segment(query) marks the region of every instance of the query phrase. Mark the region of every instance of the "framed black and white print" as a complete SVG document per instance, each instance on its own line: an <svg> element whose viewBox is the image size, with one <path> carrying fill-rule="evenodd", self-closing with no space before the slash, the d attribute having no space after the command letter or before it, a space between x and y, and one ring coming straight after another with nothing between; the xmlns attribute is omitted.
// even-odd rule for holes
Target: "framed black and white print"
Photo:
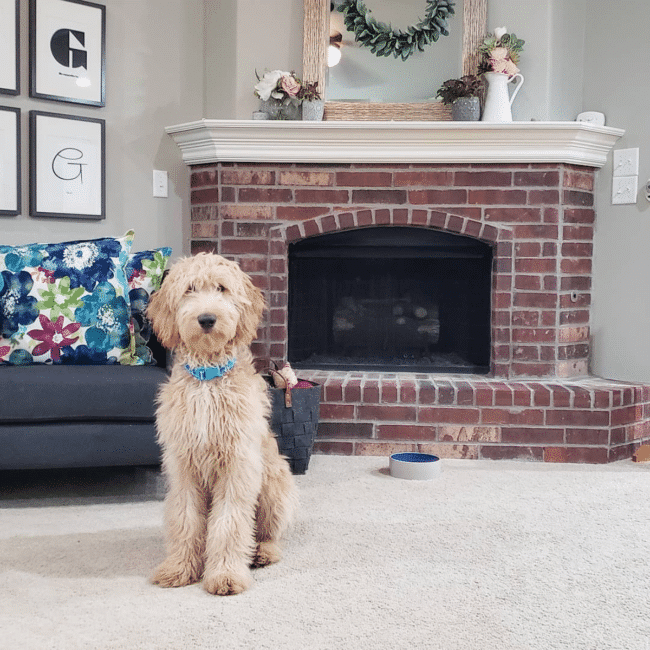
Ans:
<svg viewBox="0 0 650 650"><path fill-rule="evenodd" d="M105 218L105 121L100 119L72 116L30 110L30 214L35 217L63 217L98 220Z"/></svg>
<svg viewBox="0 0 650 650"><path fill-rule="evenodd" d="M20 165L20 109L10 107L0 106L0 215L11 216L17 215L21 212Z"/></svg>
<svg viewBox="0 0 650 650"><path fill-rule="evenodd" d="M19 45L20 21L19 0L0 0L0 94L18 95L20 91L20 50Z"/></svg>
<svg viewBox="0 0 650 650"><path fill-rule="evenodd" d="M97 106L105 106L105 6L83 0L30 0L30 97Z"/></svg>

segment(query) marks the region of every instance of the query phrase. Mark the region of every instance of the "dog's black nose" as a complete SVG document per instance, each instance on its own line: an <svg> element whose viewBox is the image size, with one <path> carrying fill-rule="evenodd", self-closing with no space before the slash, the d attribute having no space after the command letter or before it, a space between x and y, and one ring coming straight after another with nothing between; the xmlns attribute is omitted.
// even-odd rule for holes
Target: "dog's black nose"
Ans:
<svg viewBox="0 0 650 650"><path fill-rule="evenodd" d="M213 328L217 320L217 318L214 314L210 313L203 313L197 317L197 319L202 328L207 331Z"/></svg>

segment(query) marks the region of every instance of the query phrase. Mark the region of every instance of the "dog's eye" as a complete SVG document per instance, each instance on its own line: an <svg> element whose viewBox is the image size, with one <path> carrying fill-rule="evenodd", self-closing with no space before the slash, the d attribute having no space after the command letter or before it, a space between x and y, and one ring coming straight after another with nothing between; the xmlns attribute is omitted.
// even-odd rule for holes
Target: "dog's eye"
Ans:
<svg viewBox="0 0 650 650"><path fill-rule="evenodd" d="M225 291L225 288L221 285L217 285L217 291L221 293Z"/></svg>
<svg viewBox="0 0 650 650"><path fill-rule="evenodd" d="M194 284L190 284L186 290L185 295L193 293L197 290L196 289Z"/></svg>

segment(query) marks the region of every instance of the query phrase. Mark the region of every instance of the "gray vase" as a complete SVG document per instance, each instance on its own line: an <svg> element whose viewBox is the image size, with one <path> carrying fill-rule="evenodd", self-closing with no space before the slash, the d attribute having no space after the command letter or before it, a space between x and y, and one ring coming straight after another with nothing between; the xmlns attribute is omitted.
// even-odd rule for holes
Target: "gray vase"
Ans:
<svg viewBox="0 0 650 650"><path fill-rule="evenodd" d="M452 119L455 121L478 121L480 118L480 103L478 97L462 97L453 102L452 107Z"/></svg>
<svg viewBox="0 0 650 650"><path fill-rule="evenodd" d="M286 101L270 98L270 99L261 101L259 109L261 111L268 114L268 120L301 120L301 106L293 101Z"/></svg>
<svg viewBox="0 0 650 650"><path fill-rule="evenodd" d="M302 106L302 117L303 121L322 121L324 114L324 100L312 100L308 101L303 101Z"/></svg>

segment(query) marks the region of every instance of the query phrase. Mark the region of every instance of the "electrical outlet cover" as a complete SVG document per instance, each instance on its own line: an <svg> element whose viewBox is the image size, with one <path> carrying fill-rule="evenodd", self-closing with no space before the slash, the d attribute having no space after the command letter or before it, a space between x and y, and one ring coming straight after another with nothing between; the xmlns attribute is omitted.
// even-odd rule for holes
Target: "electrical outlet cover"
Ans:
<svg viewBox="0 0 650 650"><path fill-rule="evenodd" d="M628 176L624 177L614 177L612 187L612 204L635 204L637 200L638 180L638 176Z"/></svg>
<svg viewBox="0 0 650 650"><path fill-rule="evenodd" d="M153 197L168 198L168 184L167 171L161 170L153 170Z"/></svg>
<svg viewBox="0 0 650 650"><path fill-rule="evenodd" d="M621 177L638 175L639 171L639 148L630 148L626 149L613 150L613 177Z"/></svg>

